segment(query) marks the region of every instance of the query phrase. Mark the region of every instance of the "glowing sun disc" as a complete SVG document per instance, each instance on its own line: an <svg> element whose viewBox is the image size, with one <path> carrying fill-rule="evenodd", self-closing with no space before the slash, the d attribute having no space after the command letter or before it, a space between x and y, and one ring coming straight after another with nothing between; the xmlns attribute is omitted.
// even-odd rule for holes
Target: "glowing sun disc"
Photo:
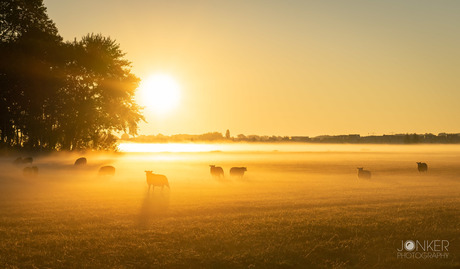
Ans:
<svg viewBox="0 0 460 269"><path fill-rule="evenodd" d="M176 108L179 103L180 95L180 89L179 85L170 75L164 74L156 74L142 81L138 89L137 97L139 102L142 106L158 115L164 114Z"/></svg>

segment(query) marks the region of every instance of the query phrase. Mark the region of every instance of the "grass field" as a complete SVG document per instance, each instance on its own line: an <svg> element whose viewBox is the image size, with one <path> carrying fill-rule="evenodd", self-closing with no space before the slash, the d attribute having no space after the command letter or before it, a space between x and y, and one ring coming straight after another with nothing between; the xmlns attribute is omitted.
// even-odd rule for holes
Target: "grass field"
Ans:
<svg viewBox="0 0 460 269"><path fill-rule="evenodd" d="M460 147L443 148L429 147L393 147L389 150L362 149L362 145L353 150L342 152L245 152L179 153L97 155L88 156L88 166L83 169L75 169L72 164L77 156L64 154L35 157L35 164L41 169L37 178L23 178L20 167L13 166L14 155L1 158L0 193L0 268L290 268L460 268ZM408 259L397 258L397 249L401 247L401 240L446 240L450 241L448 258ZM248 171L243 179L229 178L215 180L209 174L209 164L221 165L227 174L231 166L248 166ZM171 188L147 193L144 170L151 170L168 176ZM117 169L115 177L97 177L97 168L105 164L113 164ZM372 171L373 177L369 180L357 180L356 167L363 167ZM426 161L429 167L428 174L418 174L415 161Z"/></svg>

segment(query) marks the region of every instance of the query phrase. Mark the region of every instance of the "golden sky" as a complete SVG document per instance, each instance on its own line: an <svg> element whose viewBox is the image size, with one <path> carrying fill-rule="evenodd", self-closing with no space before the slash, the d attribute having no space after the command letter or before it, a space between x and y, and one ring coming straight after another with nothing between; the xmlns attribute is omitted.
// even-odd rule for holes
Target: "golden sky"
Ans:
<svg viewBox="0 0 460 269"><path fill-rule="evenodd" d="M447 132L460 132L460 1L426 1L422 0L396 1L255 1L222 1L84 0L76 1L44 0L49 16L53 19L65 40L77 39L90 32L101 33L117 40L133 66L133 73L145 80L154 74L167 74L175 80L180 88L180 100L176 108L159 116L146 109L147 124L141 124L141 134L200 133L230 129L232 134L288 135L361 134Z"/></svg>

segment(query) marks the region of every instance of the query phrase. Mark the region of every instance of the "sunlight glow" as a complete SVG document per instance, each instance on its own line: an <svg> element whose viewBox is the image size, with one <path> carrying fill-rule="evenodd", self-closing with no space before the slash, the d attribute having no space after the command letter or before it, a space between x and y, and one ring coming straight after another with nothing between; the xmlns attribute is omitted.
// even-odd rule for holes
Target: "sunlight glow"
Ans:
<svg viewBox="0 0 460 269"><path fill-rule="evenodd" d="M209 144L198 144L176 143L168 143L164 144L156 143L121 143L119 146L119 150L123 152L149 152L153 153L168 152L204 152L215 151L219 148L217 145Z"/></svg>
<svg viewBox="0 0 460 269"><path fill-rule="evenodd" d="M319 144L297 143L275 143L273 144L267 143L208 143L210 144L203 143L120 143L118 147L119 151L123 152L138 153L160 153L164 152L179 153L220 152L270 152L277 153L289 152L293 153L322 152L331 153L335 152L340 153L363 152L406 152L413 153L436 149L436 150L444 152L459 151L460 146L446 145L429 145L414 147L410 145L397 145L359 144L355 145L341 144Z"/></svg>
<svg viewBox="0 0 460 269"><path fill-rule="evenodd" d="M177 107L179 103L180 97L180 89L179 85L173 77L167 74L156 74L142 81L138 89L137 96L139 103L147 109L157 115L163 115L171 111Z"/></svg>

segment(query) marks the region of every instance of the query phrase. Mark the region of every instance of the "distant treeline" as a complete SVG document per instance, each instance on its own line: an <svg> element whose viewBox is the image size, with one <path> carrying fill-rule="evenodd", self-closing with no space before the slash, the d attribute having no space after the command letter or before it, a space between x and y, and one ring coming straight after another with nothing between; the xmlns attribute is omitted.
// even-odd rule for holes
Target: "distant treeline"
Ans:
<svg viewBox="0 0 460 269"><path fill-rule="evenodd" d="M313 137L303 136L270 136L248 135L240 134L234 137L230 136L229 130L225 136L219 132L212 132L198 135L182 134L172 135L168 136L160 134L156 135L142 135L137 137L131 138L127 135L123 135L121 140L142 143L170 143L193 142L296 142L319 143L344 143L357 144L361 143L380 144L428 144L432 143L443 144L449 144L460 143L460 133L448 134L449 133L430 134L405 134L383 135L378 135L362 136L358 134L342 135L326 135Z"/></svg>
<svg viewBox="0 0 460 269"><path fill-rule="evenodd" d="M0 5L0 148L7 148L38 150L114 149L116 145L116 137L111 133L118 132L127 132L135 136L138 122L143 119L138 106L134 101L135 90L140 80L130 72L130 62L125 59L119 45L113 39L97 34L89 34L78 40L71 42L64 42L52 20L48 16L42 0L1 0Z"/></svg>

